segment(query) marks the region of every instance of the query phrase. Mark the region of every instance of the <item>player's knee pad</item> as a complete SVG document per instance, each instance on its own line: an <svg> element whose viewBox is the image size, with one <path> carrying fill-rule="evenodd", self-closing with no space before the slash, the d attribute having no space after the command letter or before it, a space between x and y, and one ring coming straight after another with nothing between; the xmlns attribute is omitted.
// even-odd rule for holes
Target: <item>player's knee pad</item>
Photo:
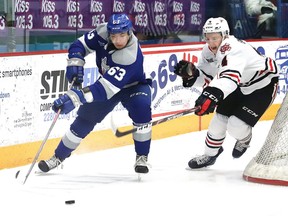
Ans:
<svg viewBox="0 0 288 216"><path fill-rule="evenodd" d="M142 124L140 123L133 123L135 129L137 126L138 130L137 131L133 133L133 139L136 141L142 142L146 141L151 140L152 130L152 125L147 123Z"/></svg>
<svg viewBox="0 0 288 216"><path fill-rule="evenodd" d="M145 85L139 85L135 87L134 91L132 88L132 92L130 96L129 101L126 102L124 106L128 111L129 115L133 122L147 123L147 122L151 121L152 112L151 109L151 91L149 86Z"/></svg>
<svg viewBox="0 0 288 216"><path fill-rule="evenodd" d="M208 133L215 138L218 139L222 138L226 136L226 131L227 127L228 117L220 114L216 112L212 119L209 125L208 129Z"/></svg>
<svg viewBox="0 0 288 216"><path fill-rule="evenodd" d="M70 128L70 129L74 135L80 138L85 138L94 128L96 124L96 122L83 118L78 116L71 125Z"/></svg>
<svg viewBox="0 0 288 216"><path fill-rule="evenodd" d="M62 139L64 145L69 148L72 149L76 149L79 145L83 138L85 138L93 129L95 125L95 123L87 120L78 116L71 125L70 128L65 134Z"/></svg>
<svg viewBox="0 0 288 216"><path fill-rule="evenodd" d="M133 107L129 107L128 112L129 110L129 115L133 122L147 122L151 121L151 115L152 117L150 104L146 104L144 103L142 104L133 104Z"/></svg>
<svg viewBox="0 0 288 216"><path fill-rule="evenodd" d="M235 116L230 116L228 120L227 130L229 134L233 137L238 140L240 140L246 137L251 133L252 129L252 127L245 122Z"/></svg>
<svg viewBox="0 0 288 216"><path fill-rule="evenodd" d="M65 146L70 149L76 149L79 145L82 139L83 138L81 138L77 136L69 129L62 138L62 141L64 145Z"/></svg>

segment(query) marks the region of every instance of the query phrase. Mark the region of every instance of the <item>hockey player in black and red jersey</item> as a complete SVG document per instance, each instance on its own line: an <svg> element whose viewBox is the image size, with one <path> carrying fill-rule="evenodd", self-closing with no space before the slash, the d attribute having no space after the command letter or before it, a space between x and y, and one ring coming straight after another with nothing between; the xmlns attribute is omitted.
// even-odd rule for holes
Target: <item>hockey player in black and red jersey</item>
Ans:
<svg viewBox="0 0 288 216"><path fill-rule="evenodd" d="M232 155L235 159L241 157L245 152L249 146L252 136L252 129L269 106L274 100L276 95L278 83L278 69L274 60L261 54L245 41L240 40L229 34L229 27L227 21L223 18L219 17L217 18L209 18L203 26L203 36L206 43L203 48L198 65L182 60L176 64L174 72L178 75L182 77L184 87L198 86L204 86L203 91L195 103L195 106L201 107L194 113L199 116L205 115L216 111L209 125L205 142L205 151L203 155L192 158L188 163L190 169L195 169L209 166L214 164L217 158L223 151L222 145L226 136L227 132L237 140L233 150Z"/></svg>
<svg viewBox="0 0 288 216"><path fill-rule="evenodd" d="M69 90L66 94L55 100L52 108L56 113L61 108L61 114L71 112L73 109L78 108L77 117L71 125L69 130L65 134L58 145L53 156L47 160L42 160L37 164L41 171L47 172L61 164L80 144L81 140L85 138L93 129L96 124L101 122L113 109L120 102L128 111L129 116L133 122L135 127L149 124L152 118L151 107L151 78L145 74L143 67L143 54L137 39L132 30L132 23L126 14L113 14L107 23L100 24L93 30L84 34L84 35L72 43L68 51L68 62L66 70L66 76L69 81L75 80L76 84L80 84L83 82L85 57L94 51L96 54L96 64L101 75L95 83L80 90L76 89ZM133 133L136 156L136 161L134 167L135 173L148 173L149 171L147 160L150 148L151 136L151 126L144 129Z"/></svg>

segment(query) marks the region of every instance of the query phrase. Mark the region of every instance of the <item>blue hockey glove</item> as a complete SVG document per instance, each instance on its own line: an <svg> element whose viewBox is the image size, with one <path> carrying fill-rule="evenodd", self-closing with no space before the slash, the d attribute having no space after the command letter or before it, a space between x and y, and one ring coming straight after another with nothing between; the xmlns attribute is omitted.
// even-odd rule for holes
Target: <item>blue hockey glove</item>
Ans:
<svg viewBox="0 0 288 216"><path fill-rule="evenodd" d="M82 83L83 82L84 70L83 65L84 67L85 61L85 60L83 56L79 53L70 53L68 56L66 71L66 76L69 82L71 83L74 78L76 78L74 82L75 85L78 85Z"/></svg>
<svg viewBox="0 0 288 216"><path fill-rule="evenodd" d="M209 87L209 86L205 88L204 89L202 93L198 98L195 103L195 107L200 106L201 108L200 110L196 111L195 112L196 115L201 116L211 113L213 113L216 107L223 99L224 96L223 91L215 87Z"/></svg>
<svg viewBox="0 0 288 216"><path fill-rule="evenodd" d="M57 99L55 100L53 104L52 109L57 113L59 109L61 109L60 114L66 114L70 112L75 108L78 107L84 103L86 103L86 99L84 97L82 90L72 89L68 91L67 92L67 93L61 96Z"/></svg>

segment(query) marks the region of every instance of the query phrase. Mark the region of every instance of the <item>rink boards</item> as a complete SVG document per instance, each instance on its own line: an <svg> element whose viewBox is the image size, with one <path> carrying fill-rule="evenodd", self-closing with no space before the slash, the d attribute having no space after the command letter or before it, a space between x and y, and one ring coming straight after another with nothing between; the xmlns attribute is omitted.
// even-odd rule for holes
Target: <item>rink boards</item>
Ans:
<svg viewBox="0 0 288 216"><path fill-rule="evenodd" d="M38 149L50 126L55 115L51 108L53 101L66 91L69 87L65 77L66 59L67 55L65 51L52 51L43 53L25 53L1 54L0 85L0 121L1 129L0 152L0 169L19 166L31 163ZM153 119L160 118L194 106L194 102L200 93L202 89L192 88L183 89L181 79L173 74L173 66L178 60L185 59L197 64L203 43L159 46L148 46L143 48L145 58L144 63L145 72L153 78L152 95L152 105ZM268 40L266 41L252 41L252 45L260 51L273 58L277 56L277 63L281 69L279 91L276 99L273 104L260 120L268 120L273 119L286 92L287 82L287 63L288 57L287 40ZM102 123L96 126L91 134L83 140L80 146L75 153L82 153L133 144L132 135L120 138L114 136L110 128L111 115L108 115ZM157 139L200 130L206 129L212 116L198 117L193 114L153 127L152 139ZM40 159L50 157L61 138L77 114L75 110L69 114L60 116L55 125L41 154ZM95 56L91 55L86 58L84 86L89 85L95 81L99 75L94 62ZM119 104L113 111L113 118L117 126L123 129L131 128L131 121L128 117L127 111ZM203 142L198 140L192 142Z"/></svg>

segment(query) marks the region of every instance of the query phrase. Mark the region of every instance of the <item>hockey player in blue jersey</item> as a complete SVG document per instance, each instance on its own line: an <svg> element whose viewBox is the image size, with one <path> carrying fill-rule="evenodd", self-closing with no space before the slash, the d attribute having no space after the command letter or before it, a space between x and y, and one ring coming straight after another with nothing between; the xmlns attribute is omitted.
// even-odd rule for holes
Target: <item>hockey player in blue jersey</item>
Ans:
<svg viewBox="0 0 288 216"><path fill-rule="evenodd" d="M132 24L126 14L113 14L107 23L98 25L95 29L85 34L69 46L68 62L66 72L66 76L69 81L80 85L83 81L85 57L92 52L96 52L96 64L101 75L95 83L80 90L74 89L69 90L66 94L55 100L52 108L56 113L61 108L61 114L66 114L79 107L76 118L61 140L55 151L55 154L49 160L42 160L37 164L41 171L47 172L61 164L79 145L81 141L91 132L96 124L101 122L105 117L120 102L128 111L129 116L132 120L135 127L146 125L152 120L151 107L151 78L145 75L143 67L143 55L137 39L132 31ZM151 134L151 126L140 132L134 132L133 137L136 154L136 162L134 166L135 172L140 173L149 173L149 168L147 162L147 158L150 150Z"/></svg>

